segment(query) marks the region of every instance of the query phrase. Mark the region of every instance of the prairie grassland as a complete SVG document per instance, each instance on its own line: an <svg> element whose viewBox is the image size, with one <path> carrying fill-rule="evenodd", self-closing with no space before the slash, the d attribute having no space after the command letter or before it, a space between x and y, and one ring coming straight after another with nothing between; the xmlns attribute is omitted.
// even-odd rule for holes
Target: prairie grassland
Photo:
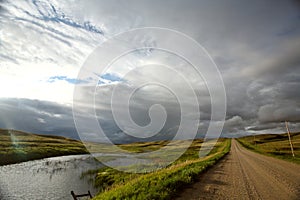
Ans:
<svg viewBox="0 0 300 200"><path fill-rule="evenodd" d="M199 158L199 151L203 141L199 139L192 141L192 144L183 155L169 166L152 173L144 173L140 174L123 172L107 167L92 171L87 172L88 175L95 174L95 185L100 188L100 193L94 199L170 199L176 192L180 188L195 181L198 175L209 167L213 165L220 159L230 151L230 139L219 139L216 145L209 155L203 158ZM20 131L0 129L0 165L11 164L31 160L55 156L78 154L89 153L82 142L64 137L43 135L26 133ZM127 151L136 152L140 153L158 150L170 142L166 141L158 141L156 142L149 142L125 144L117 145L121 148ZM93 152L114 153L112 146L108 144L86 143ZM171 147L175 150L181 149L186 141L175 141ZM166 154L166 157L171 156ZM113 158L105 158L108 159L115 159Z"/></svg>
<svg viewBox="0 0 300 200"><path fill-rule="evenodd" d="M67 155L80 154L88 153L86 149L83 144L79 141L59 136L51 136L34 134L22 132L21 131L9 130L0 129L0 165L12 164L36 159L40 159L48 157Z"/></svg>
<svg viewBox="0 0 300 200"><path fill-rule="evenodd" d="M150 173L139 174L122 172L108 167L99 169L99 170L87 172L88 173L96 173L95 185L100 188L100 193L93 199L165 199L169 199L181 188L195 181L200 173L204 171L209 167L215 164L220 159L229 152L231 141L230 139L220 139L211 153L207 156L203 158L199 158L199 150L203 140L194 140L190 148L175 162L166 168ZM139 152L151 149L156 149L166 143L165 141L161 142L144 143L123 145L124 148ZM179 140L178 145L180 149L180 142ZM140 149L144 147L144 150Z"/></svg>
<svg viewBox="0 0 300 200"><path fill-rule="evenodd" d="M268 155L300 164L300 132L296 133L291 133L292 145L293 143L295 157L292 157L291 149L290 146L287 133L281 134L265 134L252 136L248 136L236 139L243 145L243 146L251 150L255 151L259 153Z"/></svg>

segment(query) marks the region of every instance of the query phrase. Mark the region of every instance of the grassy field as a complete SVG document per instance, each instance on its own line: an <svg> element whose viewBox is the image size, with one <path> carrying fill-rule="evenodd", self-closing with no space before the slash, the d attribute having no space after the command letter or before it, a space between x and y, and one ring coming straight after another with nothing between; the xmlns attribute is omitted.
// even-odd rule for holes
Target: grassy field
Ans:
<svg viewBox="0 0 300 200"><path fill-rule="evenodd" d="M93 199L169 199L181 188L195 181L198 175L209 167L213 165L220 159L230 151L230 139L219 139L215 148L211 151L209 155L204 158L199 158L199 151L203 141L199 139L193 141L191 147L178 159L169 166L152 173L129 173L123 172L107 167L92 171L88 171L85 175L95 177L95 184L99 189L100 193ZM11 164L31 160L56 156L77 154L88 153L84 145L80 141L58 136L51 136L26 133L20 131L0 129L0 165ZM117 145L127 151L136 152L140 153L158 150L167 144L169 141L160 141L156 142L148 142L127 144ZM92 151L107 153L114 153L114 150L111 150L111 145L105 144L99 144L87 143ZM176 141L171 148L180 149L186 141ZM116 158L104 158L109 160ZM170 156L168 155L161 155L164 160L163 156Z"/></svg>
<svg viewBox="0 0 300 200"><path fill-rule="evenodd" d="M86 149L82 143L76 140L58 136L51 136L26 133L20 131L8 130L0 129L0 165L12 164L30 160L39 159L49 157L67 155L79 154L88 153Z"/></svg>
<svg viewBox="0 0 300 200"><path fill-rule="evenodd" d="M238 138L238 141L245 147L249 149L259 153L268 155L300 164L300 133L291 133L292 142L294 148L295 158L292 157L291 150L287 134L266 134L253 136L249 136L240 138Z"/></svg>
<svg viewBox="0 0 300 200"><path fill-rule="evenodd" d="M204 171L209 167L213 165L220 159L229 152L231 141L230 139L220 139L211 153L206 158L199 158L198 155L202 140L194 140L192 146L175 162L166 168L150 173L141 174L121 172L111 168L102 168L98 170L86 172L88 174L96 174L95 185L100 189L100 193L93 199L169 199L181 188L195 181L200 173ZM136 152L143 152L157 149L165 144L166 140L161 142L141 143L122 145L122 148Z"/></svg>

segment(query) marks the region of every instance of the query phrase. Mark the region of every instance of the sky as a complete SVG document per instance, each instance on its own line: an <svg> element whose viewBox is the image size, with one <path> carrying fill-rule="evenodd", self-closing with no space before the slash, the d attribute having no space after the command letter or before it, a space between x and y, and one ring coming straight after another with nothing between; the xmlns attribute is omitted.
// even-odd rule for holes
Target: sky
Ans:
<svg viewBox="0 0 300 200"><path fill-rule="evenodd" d="M120 58L105 72L93 71L94 76L97 80L97 86L90 86L90 79L79 79L78 75L96 49L116 35L133 29L147 27L158 27L175 30L188 36L204 47L215 63L219 70L223 80L226 94L226 115L222 135L228 137L255 134L285 132L284 120L290 121L290 131L300 131L300 123L300 2L295 0L274 1L270 0L236 0L196 1L188 0L144 1L117 1L75 0L58 1L54 0L44 1L33 0L19 1L0 0L0 128L14 129L37 133L61 135L74 138L78 138L74 120L74 109L81 109L80 113L86 126L86 132L79 134L83 139L90 140L96 138L97 132L90 124L90 115L93 109L105 134L115 142L128 142L142 139L126 134L133 129L124 122L120 128L114 118L111 101L113 88L120 87L120 97L135 89L135 83L155 80L170 83L178 93L174 95L167 89L156 85L146 86L134 93L130 101L130 113L133 121L140 126L145 126L150 123L149 109L155 104L160 104L167 115L166 121L157 134L148 138L152 140L161 139L171 139L179 126L182 112L176 95L186 97L184 105L189 108L194 106L193 102L182 87L182 83L169 74L163 71L163 63L171 66L189 80L199 101L200 116L191 115L183 116L189 120L200 119L196 136L204 136L211 119L211 102L205 79L197 77L189 64L183 59L168 52L155 49L138 50ZM134 37L133 41L147 47L160 46L159 41L148 32L140 37ZM81 108L74 107L74 89L79 88ZM92 88L94 88L95 106L85 99ZM188 44L180 44L169 42L170 47L181 45L183 49L189 49ZM114 102L116 106L122 110L122 100ZM109 57L118 46L104 53ZM119 41L119 46L127 46L129 41ZM132 70L130 77L125 74Z"/></svg>

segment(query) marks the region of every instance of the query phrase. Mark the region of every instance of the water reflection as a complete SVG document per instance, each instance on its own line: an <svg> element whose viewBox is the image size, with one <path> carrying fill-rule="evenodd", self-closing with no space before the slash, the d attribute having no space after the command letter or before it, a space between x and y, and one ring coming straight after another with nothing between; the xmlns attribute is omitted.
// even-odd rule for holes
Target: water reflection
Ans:
<svg viewBox="0 0 300 200"><path fill-rule="evenodd" d="M10 165L0 167L0 200L16 200L20 199L24 200L43 199L61 199L65 200L72 199L70 192L72 189L76 194L85 193L90 190L94 196L98 190L93 187L93 182L90 177L81 176L82 172L99 168L103 166L102 164L89 155L76 155L74 156L68 156L56 157Z"/></svg>

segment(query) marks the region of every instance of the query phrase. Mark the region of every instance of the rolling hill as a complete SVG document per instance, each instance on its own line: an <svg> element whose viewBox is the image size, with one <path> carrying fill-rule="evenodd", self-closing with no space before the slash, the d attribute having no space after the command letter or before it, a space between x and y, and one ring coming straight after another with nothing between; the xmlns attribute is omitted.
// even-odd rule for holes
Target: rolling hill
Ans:
<svg viewBox="0 0 300 200"><path fill-rule="evenodd" d="M88 153L86 149L83 144L79 141L72 139L67 138L60 136L56 136L42 135L29 133L13 130L0 129L0 165L12 164L31 160L44 158L49 157L66 155L81 154Z"/></svg>

